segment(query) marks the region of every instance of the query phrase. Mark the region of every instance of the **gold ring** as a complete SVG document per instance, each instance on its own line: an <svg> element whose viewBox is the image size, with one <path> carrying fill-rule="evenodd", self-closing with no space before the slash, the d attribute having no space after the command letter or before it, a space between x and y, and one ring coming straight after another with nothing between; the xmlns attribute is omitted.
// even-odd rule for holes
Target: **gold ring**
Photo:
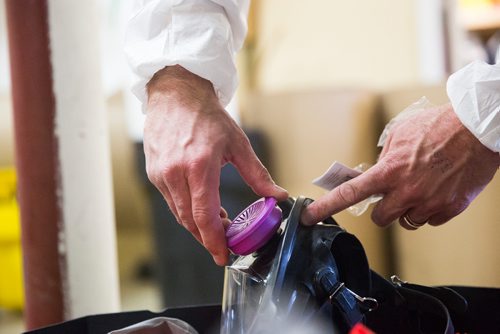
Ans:
<svg viewBox="0 0 500 334"><path fill-rule="evenodd" d="M422 226L428 223L429 221L429 219L421 223L414 222L409 216L410 215L406 214L402 217L406 224L413 228L417 229Z"/></svg>

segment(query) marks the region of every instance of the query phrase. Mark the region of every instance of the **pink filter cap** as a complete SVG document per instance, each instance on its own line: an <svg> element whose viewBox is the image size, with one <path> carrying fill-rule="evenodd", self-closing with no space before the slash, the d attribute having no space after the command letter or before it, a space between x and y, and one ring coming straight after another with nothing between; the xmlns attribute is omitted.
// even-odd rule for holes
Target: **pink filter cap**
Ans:
<svg viewBox="0 0 500 334"><path fill-rule="evenodd" d="M229 249L234 253L240 255L247 255L252 253L257 250L270 240L272 236L276 233L280 225L282 217L282 213L280 208L276 206L277 200L271 197L266 197L258 200L250 205L235 218L229 226L226 232L226 236Z"/></svg>

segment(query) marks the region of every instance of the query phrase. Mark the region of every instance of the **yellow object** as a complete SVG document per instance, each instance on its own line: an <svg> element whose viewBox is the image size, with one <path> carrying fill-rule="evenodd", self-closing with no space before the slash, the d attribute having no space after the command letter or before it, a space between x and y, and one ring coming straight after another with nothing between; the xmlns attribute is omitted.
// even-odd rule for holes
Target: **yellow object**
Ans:
<svg viewBox="0 0 500 334"><path fill-rule="evenodd" d="M14 169L0 169L0 273L0 308L17 310L21 310L23 306L23 289L22 272L21 249L21 237L20 228L19 211L16 199L16 179Z"/></svg>

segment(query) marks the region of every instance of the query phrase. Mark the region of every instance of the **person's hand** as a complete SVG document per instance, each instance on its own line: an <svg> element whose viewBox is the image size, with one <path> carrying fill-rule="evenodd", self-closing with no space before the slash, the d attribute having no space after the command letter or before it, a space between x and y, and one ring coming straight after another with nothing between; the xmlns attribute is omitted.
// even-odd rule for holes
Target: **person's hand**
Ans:
<svg viewBox="0 0 500 334"><path fill-rule="evenodd" d="M183 226L209 251L218 265L225 265L228 260L228 251L226 243L224 225L228 224L227 213L221 209L219 193L220 171L222 166L227 163L232 163L246 182L258 196L273 196L279 200L287 199L288 193L276 185L267 171L255 154L245 134L219 103L211 83L179 66L171 66L157 72L148 85L147 113L144 132L144 147L146 159L146 168L149 179L163 195L176 219Z"/></svg>
<svg viewBox="0 0 500 334"><path fill-rule="evenodd" d="M314 224L374 194L383 194L384 198L378 203L372 212L372 219L378 226L387 226L397 219L403 227L413 230L426 223L436 226L446 222L463 211L492 179L500 164L500 158L498 153L493 152L483 145L465 128L452 110L451 103L428 110L395 124L391 129L378 161L374 166L359 176L339 186L307 207L302 214L302 222L307 225Z"/></svg>

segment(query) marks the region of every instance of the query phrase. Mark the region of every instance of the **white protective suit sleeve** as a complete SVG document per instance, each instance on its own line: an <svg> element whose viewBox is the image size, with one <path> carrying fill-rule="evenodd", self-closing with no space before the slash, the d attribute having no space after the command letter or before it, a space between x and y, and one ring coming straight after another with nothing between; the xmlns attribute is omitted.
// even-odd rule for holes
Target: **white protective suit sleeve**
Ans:
<svg viewBox="0 0 500 334"><path fill-rule="evenodd" d="M500 64L490 65L480 61L476 61L463 68L449 77L447 84L447 92L456 114L463 124L487 147L495 152L500 152Z"/></svg>
<svg viewBox="0 0 500 334"><path fill-rule="evenodd" d="M154 74L166 66L180 65L195 74L210 81L213 85L221 104L225 107L234 95L238 84L235 61L236 54L241 48L246 37L249 0L136 0L133 9L132 17L129 21L125 41L125 52L132 69L136 76L132 91L143 104L143 111L147 99L146 86Z"/></svg>

